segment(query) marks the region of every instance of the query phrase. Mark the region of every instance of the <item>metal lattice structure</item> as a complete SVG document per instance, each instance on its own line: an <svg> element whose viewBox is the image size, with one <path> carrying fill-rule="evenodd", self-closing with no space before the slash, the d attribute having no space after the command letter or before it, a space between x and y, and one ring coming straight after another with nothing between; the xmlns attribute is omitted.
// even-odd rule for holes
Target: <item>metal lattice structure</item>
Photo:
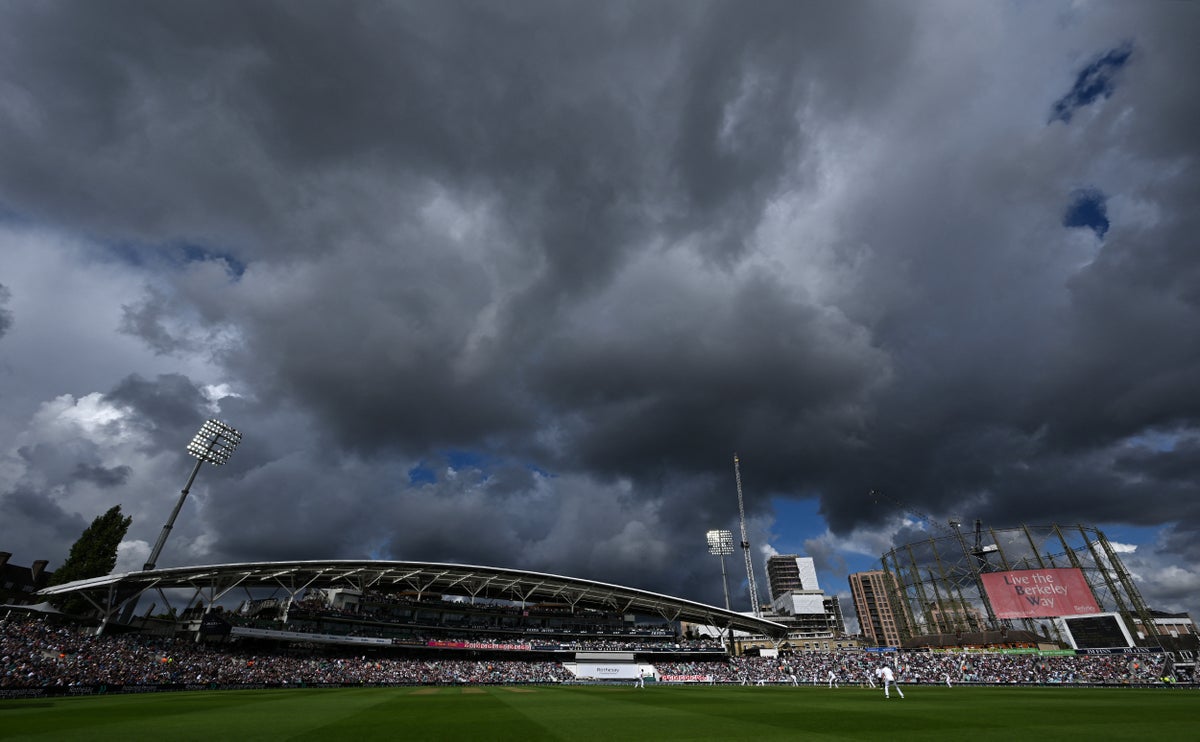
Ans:
<svg viewBox="0 0 1200 742"><path fill-rule="evenodd" d="M752 610L754 616L761 617L762 613L755 576L751 548L747 533L743 500L743 493L738 454L734 453L733 458L739 513L741 544L743 550Z"/></svg>
<svg viewBox="0 0 1200 742"><path fill-rule="evenodd" d="M1023 526L999 529L983 529L978 521L970 542L957 521L950 521L951 531L898 547L881 556L883 570L894 578L895 589L890 598L903 638L933 634L949 634L1018 628L1041 634L1058 642L1062 639L1054 622L1044 619L997 619L983 586L983 573L1070 568L1080 570L1101 612L1118 612L1130 627L1140 624L1144 632L1153 632L1155 624L1128 570L1101 530L1091 526ZM1153 642L1156 636L1148 633L1147 640Z"/></svg>

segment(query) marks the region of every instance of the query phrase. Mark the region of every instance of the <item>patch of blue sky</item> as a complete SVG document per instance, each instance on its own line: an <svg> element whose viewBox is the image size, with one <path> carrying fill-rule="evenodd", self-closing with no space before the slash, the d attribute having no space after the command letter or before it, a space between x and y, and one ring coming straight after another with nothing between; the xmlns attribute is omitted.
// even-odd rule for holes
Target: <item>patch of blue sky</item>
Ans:
<svg viewBox="0 0 1200 742"><path fill-rule="evenodd" d="M182 243L179 247L185 263L218 261L224 263L229 274L239 278L245 273L246 265L235 257L232 253L196 244Z"/></svg>
<svg viewBox="0 0 1200 742"><path fill-rule="evenodd" d="M820 504L816 498L797 499L779 498L772 498L771 504L775 515L775 523L772 536L772 547L780 553L804 555L803 550L805 540L818 537L824 533L828 527L826 522L819 512Z"/></svg>
<svg viewBox="0 0 1200 742"><path fill-rule="evenodd" d="M470 469L479 470L486 473L489 468L496 463L496 459L482 452L462 449L449 449L438 453L444 457L449 467L456 470L465 470Z"/></svg>
<svg viewBox="0 0 1200 742"><path fill-rule="evenodd" d="M820 501L815 498L796 499L772 498L772 505L775 515L771 546L780 554L795 554L799 556L816 556L808 553L805 545L806 541L822 538L828 530L828 524L820 513ZM848 573L880 569L880 554L864 554L857 550L847 549L837 549L837 556ZM818 564L818 582L827 594L835 594L848 590L844 574L836 574L824 567L831 566ZM760 572L765 570L765 564L755 564Z"/></svg>
<svg viewBox="0 0 1200 742"><path fill-rule="evenodd" d="M1095 526L1101 531L1117 551L1124 551L1124 546L1151 547L1157 541L1164 526L1159 525L1153 526L1140 526L1118 523L1102 523Z"/></svg>
<svg viewBox="0 0 1200 742"><path fill-rule="evenodd" d="M553 478L557 476L557 474L538 465L533 463L526 463L525 468L539 477L544 478Z"/></svg>
<svg viewBox="0 0 1200 742"><path fill-rule="evenodd" d="M224 264L227 274L234 278L241 278L247 266L230 252L213 247L188 242L168 243L159 245L129 241L106 241L101 243L110 256L121 262L136 267L143 268L148 265L164 263L181 268L190 264L206 262L219 262Z"/></svg>
<svg viewBox="0 0 1200 742"><path fill-rule="evenodd" d="M436 484L438 480L437 473L430 465L423 461L407 471L410 486L420 486L426 484Z"/></svg>
<svg viewBox="0 0 1200 742"><path fill-rule="evenodd" d="M435 463L424 460L408 470L409 484L415 486L438 483L439 479L439 470L449 469L457 471L478 471L485 479L494 468L501 464L502 460L483 452L464 449L447 449L435 452Z"/></svg>
<svg viewBox="0 0 1200 742"><path fill-rule="evenodd" d="M1065 228L1085 228L1090 229L1102 240L1109 229L1110 223L1107 216L1107 198L1103 192L1095 188L1081 188L1071 192L1071 199L1064 213L1062 223Z"/></svg>
<svg viewBox="0 0 1200 742"><path fill-rule="evenodd" d="M1180 441L1184 439L1184 434L1179 431L1156 431L1152 430L1135 435L1126 439L1126 443L1132 446L1149 449L1158 452L1169 452L1175 450Z"/></svg>
<svg viewBox="0 0 1200 742"><path fill-rule="evenodd" d="M1078 74L1070 91L1053 104L1050 122L1059 121L1070 123L1072 117L1076 111L1091 104L1100 99L1108 99L1115 91L1115 76L1128 62L1132 56L1133 46L1131 42L1127 42L1108 51L1083 68Z"/></svg>

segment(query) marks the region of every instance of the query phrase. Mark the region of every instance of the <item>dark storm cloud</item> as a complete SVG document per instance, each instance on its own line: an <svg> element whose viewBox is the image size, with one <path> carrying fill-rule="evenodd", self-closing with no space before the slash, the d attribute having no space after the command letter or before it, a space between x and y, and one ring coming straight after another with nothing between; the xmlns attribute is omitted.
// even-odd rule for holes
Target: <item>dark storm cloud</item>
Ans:
<svg viewBox="0 0 1200 742"><path fill-rule="evenodd" d="M13 316L11 311L5 306L11 298L11 292L2 284L0 284L0 338L2 338L12 325L13 321Z"/></svg>
<svg viewBox="0 0 1200 742"><path fill-rule="evenodd" d="M28 556L29 560L44 558L51 560L51 569L65 558L67 552L57 545L64 544L70 546L90 521L77 514L66 512L44 492L24 487L0 493L0 515L6 523L20 523L23 527L18 530L5 529L5 550L23 556ZM55 544L54 553L46 553L46 544Z"/></svg>
<svg viewBox="0 0 1200 742"><path fill-rule="evenodd" d="M378 246L321 246L332 253L305 298L310 309L278 304L245 324L249 354L235 358L247 376L269 374L276 395L314 405L351 445L462 446L497 438L516 440L580 402L559 391L564 371L579 373L573 384L602 399L607 378L628 371L645 379L623 394L661 394L653 385L694 368L711 388L653 401L654 410L639 412L639 429L659 431L670 441L699 422L715 432L721 421L751 415L732 437L752 446L769 433L754 418L780 419L833 388L859 398L882 363L862 347L855 350L871 367L860 371L839 350L805 346L798 329L772 335L772 323L824 328L811 307L778 298L767 304L796 315L782 319L760 310L741 327L723 317L719 328L675 322L674 331L706 338L683 364L662 356L653 318L635 317L624 330L624 355L592 358L585 375L571 330L585 338L593 327L563 327L556 307L573 305L605 287L628 251L648 249L652 226L674 213L714 215L713 221L689 217L678 229L697 230L700 242L740 242L782 174L803 150L795 112L803 94L788 82L812 46L833 44L826 37L861 33L844 17L806 18L780 4L763 18L747 17L727 5L683 15L699 37L678 62L661 36L679 22L641 10L626 19L552 11L543 21L557 33L529 36L518 19L487 9L479 19L449 24L436 17L381 17L368 24L353 14L325 19L287 15L261 33L260 62L240 85L249 87L263 150L275 161L315 172L329 160L371 154L363 167L394 167L402 183L419 175L456 181L504 216L487 239L494 242L492 261L511 249L518 266L529 265L530 285L510 297L497 297L489 276L439 234L413 223L421 203L410 192L396 192L401 211L390 210L377 193L351 209L366 221L336 227ZM583 466L619 467L625 422L617 409L583 428ZM125 328L165 351L179 347L163 321L163 302L153 297L127 311ZM479 314L495 304L497 330L486 341L482 371L465 378L455 367ZM664 459L661 441L647 454L671 468L677 459L725 462L731 447L713 439L709 445L673 450ZM804 391L780 408L758 395L793 373ZM754 292L766 299L782 291L765 277L732 300L737 313ZM390 24L415 41L411 46L385 43L378 29ZM730 348L722 368L708 368L703 348ZM710 393L741 386L747 391L710 409ZM671 155L665 163L633 154L657 147ZM338 317L309 316L317 306L338 306ZM627 57L603 54L619 35ZM380 214L387 213L391 235L378 234ZM742 344L751 344L743 364L731 356ZM554 57L555 65L534 68L530 59ZM348 46L328 41L343 34L360 40ZM346 300L364 295L378 296L374 304ZM866 78L866 67L853 67L853 78ZM782 31L795 28L804 44Z"/></svg>
<svg viewBox="0 0 1200 742"><path fill-rule="evenodd" d="M125 484L129 478L132 471L130 467L123 465L109 468L104 466L88 465L81 463L76 466L74 473L74 479L90 482L102 488L113 488Z"/></svg>
<svg viewBox="0 0 1200 742"><path fill-rule="evenodd" d="M1071 282L1072 311L1067 319L1064 351L1056 354L1052 376L1039 407L1051 415L1050 439L1069 445L1090 443L1143 433L1193 427L1200 416L1200 406L1189 391L1199 379L1200 348L1190 331L1200 314L1195 281L1200 279L1200 263L1183 248L1200 225L1200 220L1181 211L1162 224L1134 229L1113 228L1099 257Z"/></svg>
<svg viewBox="0 0 1200 742"><path fill-rule="evenodd" d="M187 348L186 340L177 337L165 324L163 319L171 316L167 298L159 292L150 291L135 304L125 305L121 327L121 331L139 338L158 353L167 354L178 352Z"/></svg>
<svg viewBox="0 0 1200 742"><path fill-rule="evenodd" d="M137 418L148 420L159 426L175 427L189 424L196 419L205 405L205 399L201 390L189 379L181 375L161 375L153 380L144 379L137 375L130 376L123 380L107 395L107 399L114 404L129 407L135 410Z"/></svg>
<svg viewBox="0 0 1200 742"><path fill-rule="evenodd" d="M812 308L791 300L769 276L748 282L719 313L705 311L689 316L687 304L666 326L638 327L638 309L613 309L616 322L611 334L572 328L549 342L536 387L560 410L579 414L568 430L576 445L568 455L586 470L651 476L663 468L728 473L732 448L759 453L747 455L761 476L786 480L787 470L824 453L837 442L815 440L818 429L831 439L856 436L860 420L853 408L865 404L872 386L887 377L887 361L870 347L853 341L857 328L822 316Z"/></svg>
<svg viewBox="0 0 1200 742"><path fill-rule="evenodd" d="M103 232L148 240L182 231L203 240L227 239L255 252L292 249L270 237L315 247L350 230L374 231L372 223L354 226L344 210L333 225L316 212L316 233L289 224L289 217L318 200L342 200L328 171L379 170L398 186L427 178L473 182L536 209L545 218L529 225L531 238L556 242L545 255L576 283L603 267L612 249L600 249L607 220L588 219L618 192L637 191L635 147L614 148L612 142L638 137L636 111L603 98L647 94L614 86L604 92L606 65L595 61L618 38L651 67L663 61L655 40L670 19L650 8L624 21L551 2L516 11L485 4L439 10L395 4L356 4L351 11L318 3L196 5L177 9L137 2L122 12L69 8L20 13L34 35L76 39L62 52L14 37L7 53L11 63L45 77L26 81L24 117L9 116L7 139L28 142L46 135L32 125L48 125L75 167L76 186L52 196L54 159L10 150L8 192L14 205ZM117 154L112 160L86 157L97 148ZM538 30L528 25L528 11L543 14ZM119 176L125 188L101 189ZM39 90L60 90L62 95L42 97ZM380 216L359 212L374 223Z"/></svg>
<svg viewBox="0 0 1200 742"><path fill-rule="evenodd" d="M84 440L72 440L65 442L43 442L23 446L18 449L19 458L31 469L39 473L42 485L48 490L60 488L77 481L88 482L105 486L99 479L111 478L112 474L119 474L119 470L102 474L105 469L99 458L94 443Z"/></svg>
<svg viewBox="0 0 1200 742"><path fill-rule="evenodd" d="M1132 475L1143 474L1152 476L1156 481L1174 482L1180 484L1200 480L1200 440L1193 438L1181 438L1168 434L1157 438L1148 438L1141 446L1127 450L1115 460L1115 469Z"/></svg>
<svg viewBox="0 0 1200 742"><path fill-rule="evenodd" d="M1040 8L994 7L977 15L953 4L641 3L135 3L11 5L0 30L0 199L3 209L88 239L89 258L128 269L145 289L121 298L113 328L181 366L174 375L130 370L95 383L144 454L186 474L184 447L203 418L220 415L247 435L228 467L203 473L170 560L375 556L497 563L718 597L699 534L730 525L735 509L731 454L741 453L749 514L766 519L770 497L816 497L835 534L887 521L901 507L868 502L872 488L940 518L949 513L999 526L1048 519L1160 524L1193 517L1198 323L1196 99L1178 70L1195 68L1195 10L1164 5L1072 12L1052 23ZM42 442L27 445L24 465L68 480L76 470L117 476L117 462ZM133 471L126 488L145 487L145 510L130 537L150 542L164 508ZM1082 69L1065 49L1115 49ZM1182 551L1197 536L1182 526L1171 537ZM1048 28L1018 42L1004 28ZM98 437L120 425L96 412ZM1104 196L1069 203L1082 186ZM1174 448L1143 443L1176 434Z"/></svg>

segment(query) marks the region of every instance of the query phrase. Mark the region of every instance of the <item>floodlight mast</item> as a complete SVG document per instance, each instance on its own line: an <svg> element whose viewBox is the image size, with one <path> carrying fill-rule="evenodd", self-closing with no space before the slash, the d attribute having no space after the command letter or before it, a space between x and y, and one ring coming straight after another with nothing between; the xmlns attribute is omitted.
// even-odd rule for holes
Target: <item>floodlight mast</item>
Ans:
<svg viewBox="0 0 1200 742"><path fill-rule="evenodd" d="M726 611L731 610L726 568L725 561L725 556L733 554L733 542L732 533L727 530L709 530L706 535L710 555L715 555L720 557L722 571L725 605Z"/></svg>
<svg viewBox="0 0 1200 742"><path fill-rule="evenodd" d="M761 611L755 577L751 549L747 534L744 510L742 485L740 473L739 456L734 452L733 459L739 511L741 544L743 550L753 614L756 617L761 617Z"/></svg>
<svg viewBox="0 0 1200 742"><path fill-rule="evenodd" d="M167 538L179 513L202 464L206 462L216 466L224 465L242 438L241 433L227 424L214 419L206 421L187 447L186 451L197 459L196 463L148 559L143 568L144 571L153 570Z"/></svg>

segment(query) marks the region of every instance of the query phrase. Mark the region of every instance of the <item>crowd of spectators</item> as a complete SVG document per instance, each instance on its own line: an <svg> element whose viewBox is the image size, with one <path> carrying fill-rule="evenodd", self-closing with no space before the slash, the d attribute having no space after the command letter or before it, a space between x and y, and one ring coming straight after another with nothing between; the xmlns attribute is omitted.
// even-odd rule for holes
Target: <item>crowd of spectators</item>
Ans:
<svg viewBox="0 0 1200 742"><path fill-rule="evenodd" d="M416 659L327 654L295 655L277 651L250 650L235 644L212 644L134 634L97 636L79 628L53 625L39 620L0 620L0 688L113 685L214 684L313 684L326 683L453 684L532 683L561 682L571 676L560 663L551 661L511 660Z"/></svg>
<svg viewBox="0 0 1200 742"><path fill-rule="evenodd" d="M285 649L235 643L210 643L137 634L95 635L94 630L35 618L0 619L0 689L112 685L129 686L221 684L438 684L557 683L575 679L563 662L540 659L484 659L447 651L444 657L408 657L392 652L359 655L336 651L295 653ZM659 677L746 684L828 684L830 672L840 686L874 684L874 669L887 662L901 683L936 684L1139 684L1160 682L1168 670L1161 655L1083 655L1057 656L948 653L838 651L778 657L739 657L711 660L652 662Z"/></svg>
<svg viewBox="0 0 1200 742"><path fill-rule="evenodd" d="M719 683L829 685L831 672L837 685L872 685L875 681L875 670L883 664L891 666L899 682L914 684L1144 684L1161 682L1170 671L1165 665L1166 657L1159 655L1061 655L916 652L882 653L854 651L838 651L769 658L755 657L735 657L723 662L699 661L654 663L660 673L670 676L706 676Z"/></svg>

